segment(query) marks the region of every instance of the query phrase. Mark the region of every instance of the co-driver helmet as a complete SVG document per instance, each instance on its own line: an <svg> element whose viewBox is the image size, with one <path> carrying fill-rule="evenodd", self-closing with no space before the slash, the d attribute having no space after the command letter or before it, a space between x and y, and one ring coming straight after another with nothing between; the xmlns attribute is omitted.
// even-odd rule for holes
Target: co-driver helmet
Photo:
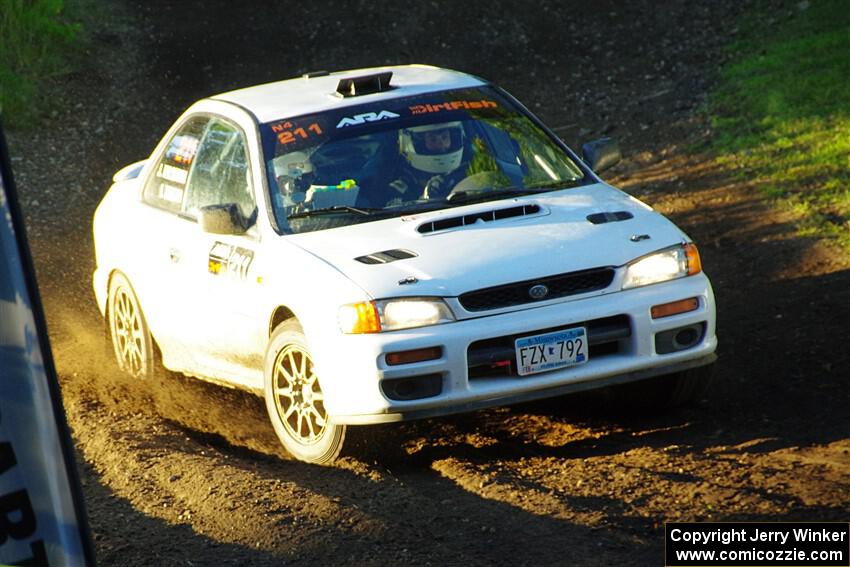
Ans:
<svg viewBox="0 0 850 567"><path fill-rule="evenodd" d="M314 169L309 154L303 151L294 151L274 158L273 163L275 174L279 189L282 194L288 195L306 192L310 187L315 178Z"/></svg>

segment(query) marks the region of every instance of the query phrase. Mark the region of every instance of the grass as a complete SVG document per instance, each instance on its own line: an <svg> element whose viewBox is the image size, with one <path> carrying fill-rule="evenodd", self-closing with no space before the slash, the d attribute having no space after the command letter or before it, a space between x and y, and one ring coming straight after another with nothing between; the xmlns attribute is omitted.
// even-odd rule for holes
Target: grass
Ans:
<svg viewBox="0 0 850 567"><path fill-rule="evenodd" d="M29 122L49 105L49 99L41 91L46 79L69 70L69 60L79 42L79 26L63 20L64 0L0 0L0 110L4 123L13 127L21 127Z"/></svg>
<svg viewBox="0 0 850 567"><path fill-rule="evenodd" d="M778 9L775 0L768 8L763 6L741 26L740 39L730 47L732 62L723 68L721 84L710 99L709 106L715 132L713 147L722 163L733 167L747 177L756 174L760 187L781 206L797 212L802 234L835 239L850 250L850 11L846 0L813 0L809 2L788 2Z"/></svg>

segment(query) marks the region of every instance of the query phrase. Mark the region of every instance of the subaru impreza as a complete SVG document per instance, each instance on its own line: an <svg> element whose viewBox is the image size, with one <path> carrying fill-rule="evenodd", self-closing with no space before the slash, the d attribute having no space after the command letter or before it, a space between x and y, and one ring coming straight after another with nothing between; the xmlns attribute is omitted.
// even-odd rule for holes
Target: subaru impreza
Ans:
<svg viewBox="0 0 850 567"><path fill-rule="evenodd" d="M698 395L707 379L716 350L714 296L695 244L674 224L648 206L604 182L598 174L621 159L617 144L608 138L587 143L578 156L512 96L494 84L468 74L427 66L400 66L335 73L320 72L213 96L193 104L174 124L148 158L120 169L96 211L93 223L96 257L93 286L121 370L141 379L162 368L264 395L272 425L285 448L298 459L322 464L339 456L347 427L452 414L625 383L650 384L663 375L670 399L679 403Z"/></svg>

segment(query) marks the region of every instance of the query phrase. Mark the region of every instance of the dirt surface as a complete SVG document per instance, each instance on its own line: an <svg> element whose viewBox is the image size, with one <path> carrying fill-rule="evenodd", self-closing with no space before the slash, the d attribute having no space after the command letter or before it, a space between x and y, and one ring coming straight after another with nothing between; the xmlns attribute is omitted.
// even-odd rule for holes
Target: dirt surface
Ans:
<svg viewBox="0 0 850 567"><path fill-rule="evenodd" d="M207 1L201 13L189 2L104 0L89 25L94 41L82 70L52 85L62 107L31 132L11 134L10 145L26 213L69 420L74 433L97 554L101 565L569 565L662 565L664 520L849 520L850 511L850 350L846 346L850 296L850 262L845 254L795 234L792 216L770 208L746 171L721 170L700 149L712 132L697 111L723 60L720 47L735 35L735 19L749 4L735 0L613 2L352 2L290 3ZM635 412L609 407L602 396L573 397L443 419L357 430L343 460L324 468L291 461L276 442L260 398L176 376L140 384L124 380L109 357L90 285L93 257L90 228L92 212L118 167L145 157L164 131L190 102L208 94L317 70L410 62L432 63L472 72L501 84L526 103L573 146L607 133L620 139L626 161L611 176L612 181L672 217L701 245L704 264L714 283L718 304L720 348L715 387L699 405L665 413ZM777 3L771 23L796 16L797 2Z"/></svg>

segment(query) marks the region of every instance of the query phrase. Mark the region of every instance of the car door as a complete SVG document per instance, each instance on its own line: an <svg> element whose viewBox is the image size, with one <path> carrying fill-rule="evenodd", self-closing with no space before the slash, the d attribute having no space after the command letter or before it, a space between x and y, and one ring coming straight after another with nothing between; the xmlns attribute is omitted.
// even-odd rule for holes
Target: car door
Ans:
<svg viewBox="0 0 850 567"><path fill-rule="evenodd" d="M127 241L125 248L137 257L126 261L126 269L137 294L149 325L160 347L165 365L172 370L193 372L198 364L186 338L192 336L196 331L189 306L191 287L187 279L198 269L190 264L191 259L183 256L183 251L196 236L198 229L196 220L183 214L190 177L197 160L198 148L211 120L208 115L195 115L184 121L166 143L161 154L153 157L154 161L148 173L142 193L142 206L129 218L125 219L126 233L121 237Z"/></svg>
<svg viewBox="0 0 850 567"><path fill-rule="evenodd" d="M238 126L221 117L213 117L208 123L189 176L185 199L182 204L181 217L196 220L195 230L184 239L184 246L178 252L189 273L181 285L188 287L180 294L187 299L184 308L192 322L193 334L188 338L195 356L208 376L244 383L245 368L260 370L263 345L256 344L257 326L262 325L253 309L258 283L252 264L258 248L257 207L254 191L246 135ZM233 208L235 224L241 228L232 234L205 231L201 222L205 209Z"/></svg>

